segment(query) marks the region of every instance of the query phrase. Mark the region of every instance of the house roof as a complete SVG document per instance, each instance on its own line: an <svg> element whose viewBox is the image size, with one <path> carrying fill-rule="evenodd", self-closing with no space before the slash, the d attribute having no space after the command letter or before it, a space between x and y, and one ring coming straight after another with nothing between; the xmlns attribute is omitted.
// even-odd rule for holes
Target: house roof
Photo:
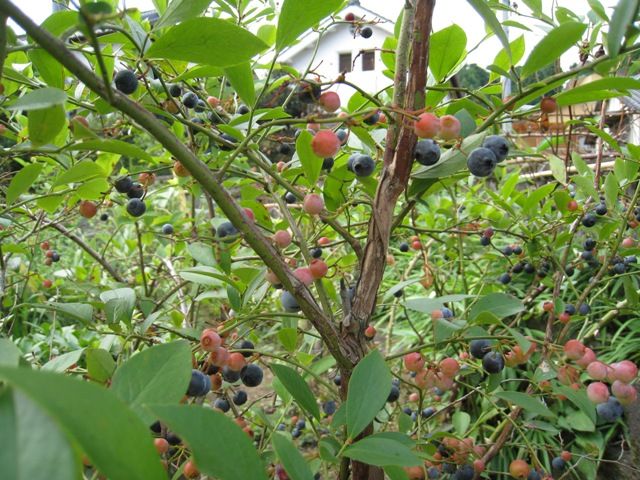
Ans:
<svg viewBox="0 0 640 480"><path fill-rule="evenodd" d="M395 22L372 11L361 6L359 0L351 0L347 5L340 13L347 11L354 14L356 17L363 18L370 20L378 19L379 23L375 23L369 26L374 29L379 29L390 35L394 35L394 26ZM312 45L316 40L313 30L309 30L302 35L297 43L287 48L280 54L279 59L281 62L285 62L299 53ZM327 18L319 26L326 27L332 20ZM345 25L343 24L335 24L328 30L330 31Z"/></svg>

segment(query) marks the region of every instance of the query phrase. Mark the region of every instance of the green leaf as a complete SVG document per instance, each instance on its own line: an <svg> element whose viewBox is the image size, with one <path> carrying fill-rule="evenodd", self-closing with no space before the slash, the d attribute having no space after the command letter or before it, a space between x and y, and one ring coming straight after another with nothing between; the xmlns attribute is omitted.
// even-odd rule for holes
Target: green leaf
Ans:
<svg viewBox="0 0 640 480"><path fill-rule="evenodd" d="M391 374L381 353L377 350L372 350L356 366L350 379L346 407L346 420L348 436L353 439L365 429L383 407L391 390Z"/></svg>
<svg viewBox="0 0 640 480"><path fill-rule="evenodd" d="M211 2L213 0L172 0L164 12L155 24L153 28L157 30L198 16L204 12Z"/></svg>
<svg viewBox="0 0 640 480"><path fill-rule="evenodd" d="M613 12L609 26L609 31L607 37L607 44L609 53L611 57L617 56L621 49L623 39L629 26L633 23L638 9L638 0L619 0Z"/></svg>
<svg viewBox="0 0 640 480"><path fill-rule="evenodd" d="M0 365L5 366L9 366L14 367L19 365L22 357L22 353L20 349L10 340L6 338L0 338Z"/></svg>
<svg viewBox="0 0 640 480"><path fill-rule="evenodd" d="M255 88L253 74L250 63L248 61L234 66L225 68L225 74L232 87L244 102L248 105L253 105L256 99L255 94Z"/></svg>
<svg viewBox="0 0 640 480"><path fill-rule="evenodd" d="M461 437L463 437L467 431L469 427L471 419L470 415L468 413L458 410L452 416L452 423L454 427L457 434Z"/></svg>
<svg viewBox="0 0 640 480"><path fill-rule="evenodd" d="M430 42L429 67L436 81L440 82L444 81L451 70L457 65L465 51L467 42L467 37L464 31L460 26L453 24L431 35Z"/></svg>
<svg viewBox="0 0 640 480"><path fill-rule="evenodd" d="M237 26L228 21L207 17L188 20L167 30L165 34L158 38L147 51L147 57L152 58L162 58L224 67L236 65L246 62L255 55L267 48L266 44L245 29Z"/></svg>
<svg viewBox="0 0 640 480"><path fill-rule="evenodd" d="M325 0L321 1L295 0L285 0L282 5L279 18L276 39L276 49L279 51L295 42L304 32L338 9L344 3L343 0Z"/></svg>
<svg viewBox="0 0 640 480"><path fill-rule="evenodd" d="M29 57L34 68L46 83L52 87L60 89L64 88L64 67L47 52L42 49L35 49L29 52Z"/></svg>
<svg viewBox="0 0 640 480"><path fill-rule="evenodd" d="M86 355L87 371L90 378L100 383L105 383L111 376L115 370L116 366L114 359L109 352L103 349L86 349Z"/></svg>
<svg viewBox="0 0 640 480"><path fill-rule="evenodd" d="M321 171L323 160L314 153L311 144L313 137L310 132L305 130L301 132L296 141L296 150L304 173L309 185L314 186L318 179Z"/></svg>
<svg viewBox="0 0 640 480"><path fill-rule="evenodd" d="M559 422L559 426L566 428L567 430L585 432L594 432L596 427L589 417L583 412L579 410L568 409L569 411L566 417L567 418L561 417Z"/></svg>
<svg viewBox="0 0 640 480"><path fill-rule="evenodd" d="M10 110L29 111L45 109L55 106L63 106L67 99L67 95L64 91L57 88L47 87L31 91L4 108Z"/></svg>
<svg viewBox="0 0 640 480"><path fill-rule="evenodd" d="M593 179L588 177L574 175L571 180L585 196L591 196L594 198L598 198L598 193L594 186Z"/></svg>
<svg viewBox="0 0 640 480"><path fill-rule="evenodd" d="M273 46L276 40L277 31L277 27L269 24L265 24L260 26L257 31L256 34L263 42L269 46Z"/></svg>
<svg viewBox="0 0 640 480"><path fill-rule="evenodd" d="M54 105L48 108L33 110L28 113L28 121L29 139L34 146L39 146L44 145L53 141L66 125L66 116L62 105Z"/></svg>
<svg viewBox="0 0 640 480"><path fill-rule="evenodd" d="M536 399L537 398L527 393L512 391L503 391L499 392L495 392L493 396L506 401L511 404L517 405L530 412L539 415L547 417L555 417L555 414L545 405Z"/></svg>
<svg viewBox="0 0 640 480"><path fill-rule="evenodd" d="M511 56L504 48L499 52L494 59L493 64L502 70L508 72L512 66L516 65L522 58L525 52L525 38L523 34L510 43ZM493 72L489 75L491 80L497 78L499 75Z"/></svg>
<svg viewBox="0 0 640 480"><path fill-rule="evenodd" d="M552 30L534 47L522 68L522 76L525 77L534 73L553 62L576 43L580 40L586 28L585 24L571 21L562 24Z"/></svg>
<svg viewBox="0 0 640 480"><path fill-rule="evenodd" d="M139 147L120 140L110 139L101 139L97 140L90 140L79 143L72 144L65 148L66 150L75 151L101 151L119 154L135 159L140 159L149 161L153 161L153 157L147 152Z"/></svg>
<svg viewBox="0 0 640 480"><path fill-rule="evenodd" d="M216 265L216 261L214 256L212 247L202 242L195 242L187 245L187 249L192 258L198 262L204 265L212 267Z"/></svg>
<svg viewBox="0 0 640 480"><path fill-rule="evenodd" d="M313 480L313 475L305 459L287 436L279 432L275 432L272 438L272 443L277 454L288 475L291 480Z"/></svg>
<svg viewBox="0 0 640 480"><path fill-rule="evenodd" d="M51 302L43 304L26 304L33 308L38 308L55 311L62 314L65 316L77 321L88 323L92 322L93 318L93 308L90 304L72 303L66 303Z"/></svg>
<svg viewBox="0 0 640 480"><path fill-rule="evenodd" d="M220 412L193 405L188 406L154 406L150 408L154 414L169 426L170 430L178 434L190 447L199 470L206 474L222 480L236 480L240 479L267 480L263 464L255 449L251 440L245 432L229 418Z"/></svg>
<svg viewBox="0 0 640 480"><path fill-rule="evenodd" d="M623 96L627 94L629 90L640 90L640 80L628 77L608 77L589 82L561 92L555 96L557 102L560 106L576 104Z"/></svg>
<svg viewBox="0 0 640 480"><path fill-rule="evenodd" d="M77 350L71 351L53 358L46 363L42 366L42 370L47 370L61 373L65 371L73 365L77 363L86 349L82 348Z"/></svg>
<svg viewBox="0 0 640 480"><path fill-rule="evenodd" d="M605 177L604 187L605 197L605 201L609 209L614 209L617 201L618 194L619 188L618 183L615 176L611 171Z"/></svg>
<svg viewBox="0 0 640 480"><path fill-rule="evenodd" d="M101 473L112 480L159 480L166 479L166 474L160 463L160 459L154 447L149 429L110 391L95 384L60 374L31 370L27 368L12 368L0 367L0 377L24 393L54 419L80 446L89 459Z"/></svg>
<svg viewBox="0 0 640 480"><path fill-rule="evenodd" d="M551 153L548 157L552 174L557 181L565 186L567 179L566 174L566 170L564 161L557 156L552 154Z"/></svg>
<svg viewBox="0 0 640 480"><path fill-rule="evenodd" d="M510 58L511 56L511 50L508 37L505 32L492 9L485 0L468 0L469 3L483 19L485 23L499 39Z"/></svg>
<svg viewBox="0 0 640 480"><path fill-rule="evenodd" d="M65 185L85 181L97 177L106 177L105 173L100 166L90 160L83 160L62 173L55 179L53 186Z"/></svg>
<svg viewBox="0 0 640 480"><path fill-rule="evenodd" d="M279 364L271 364L270 366L275 375L286 389L293 397L301 408L319 420L320 418L320 411L314 394L308 385L300 375L293 369L287 366Z"/></svg>
<svg viewBox="0 0 640 480"><path fill-rule="evenodd" d="M136 300L136 295L134 290L128 287L102 292L100 296L101 301L105 303L105 311L108 323L115 323L124 322L125 324L130 325L133 312Z"/></svg>
<svg viewBox="0 0 640 480"><path fill-rule="evenodd" d="M13 203L20 195L26 192L35 181L41 172L44 164L31 164L23 167L13 178L10 183L6 193L6 202L8 205Z"/></svg>
<svg viewBox="0 0 640 480"><path fill-rule="evenodd" d="M587 415L591 422L595 424L597 419L595 404L588 399L585 390L580 391L576 391L564 385L554 385L553 388L554 392L564 396L584 413Z"/></svg>
<svg viewBox="0 0 640 480"><path fill-rule="evenodd" d="M422 460L405 444L393 439L376 435L372 435L364 438L346 448L343 452L344 456L370 465L379 466L414 466L422 464Z"/></svg>
<svg viewBox="0 0 640 480"><path fill-rule="evenodd" d="M489 312L500 319L516 314L524 310L524 305L520 300L513 296L502 293L491 293L480 298L472 307L469 314L469 318L472 320L479 316L482 312Z"/></svg>
<svg viewBox="0 0 640 480"><path fill-rule="evenodd" d="M104 178L95 178L85 182L78 186L76 190L76 194L82 199L98 200L102 198L106 193L108 193L111 187L108 181Z"/></svg>
<svg viewBox="0 0 640 480"><path fill-rule="evenodd" d="M292 353L295 351L297 344L297 328L283 328L278 331L278 338L286 350Z"/></svg>
<svg viewBox="0 0 640 480"><path fill-rule="evenodd" d="M155 420L154 416L146 409L145 404L167 404L178 403L185 394L190 380L191 368L191 351L188 341L176 341L169 343L157 345L147 349L133 356L118 368L113 376L111 387L112 391L121 399L149 426Z"/></svg>
<svg viewBox="0 0 640 480"><path fill-rule="evenodd" d="M3 444L0 450L0 470L4 478L14 480L68 480L81 478L80 465L67 437L53 419L26 396L16 390L5 388L0 390L0 428L3 438Z"/></svg>
<svg viewBox="0 0 640 480"><path fill-rule="evenodd" d="M404 303L407 308L424 313L430 314L433 310L442 309L446 303L463 301L469 298L474 298L474 295L458 294L448 295L440 297L431 298L417 297L407 299Z"/></svg>

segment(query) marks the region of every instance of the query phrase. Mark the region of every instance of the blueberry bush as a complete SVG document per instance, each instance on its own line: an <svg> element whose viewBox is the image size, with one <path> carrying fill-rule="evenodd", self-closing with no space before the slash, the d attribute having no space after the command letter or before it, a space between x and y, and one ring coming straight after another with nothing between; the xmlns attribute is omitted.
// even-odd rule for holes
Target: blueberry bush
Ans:
<svg viewBox="0 0 640 480"><path fill-rule="evenodd" d="M620 0L614 9L590 0L586 16L537 0L507 6L496 0L467 0L499 49L481 88L461 87L456 75L474 48L456 24L432 32L435 0L406 0L394 29L377 51L392 86L371 93L352 83L348 72L329 79L316 74L314 60L301 72L279 59L308 30L318 43L331 29L347 25L354 36L371 40L378 18L356 16L344 0L171 0L155 0L156 17L121 7L117 1L76 1L37 25L10 0L0 0L0 193L0 470L3 479L82 479L143 480L191 478L238 479L559 479L638 478L639 426L636 385L640 346L638 244L640 147L611 106L638 91L638 0ZM335 87L350 86L354 93L344 102ZM544 33L530 44L529 29Z"/></svg>

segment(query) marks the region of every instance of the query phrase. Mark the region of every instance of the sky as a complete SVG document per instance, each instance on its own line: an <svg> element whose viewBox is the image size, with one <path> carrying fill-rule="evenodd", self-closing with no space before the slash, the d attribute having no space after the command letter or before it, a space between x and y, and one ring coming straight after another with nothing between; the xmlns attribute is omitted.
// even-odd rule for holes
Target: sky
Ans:
<svg viewBox="0 0 640 480"><path fill-rule="evenodd" d="M455 23L459 25L465 30L468 40L468 50L472 50L475 45L486 35L481 18L468 4L466 0L437 0L434 15L433 26L436 31ZM404 2L400 0L361 0L362 6L394 21L397 17ZM473 51L468 58L468 63L477 63L484 67L491 64L496 54L501 48L497 39L492 38ZM51 0L21 0L17 4L37 22L43 21L51 12ZM542 0L543 8L546 14L551 14L554 5L559 5L568 9L578 15L584 15L589 9L587 0ZM531 33L525 33L525 42L529 52L545 32L542 26L531 20L519 18L518 21L531 29ZM136 7L142 10L149 10L154 8L151 0L124 0L120 2L129 8ZM576 53L571 51L561 59L565 67L576 62ZM600 0L608 11L618 2L616 0ZM512 28L510 34L512 40L521 34L520 30ZM526 7L519 5L519 10L526 11ZM499 18L503 14L499 12Z"/></svg>

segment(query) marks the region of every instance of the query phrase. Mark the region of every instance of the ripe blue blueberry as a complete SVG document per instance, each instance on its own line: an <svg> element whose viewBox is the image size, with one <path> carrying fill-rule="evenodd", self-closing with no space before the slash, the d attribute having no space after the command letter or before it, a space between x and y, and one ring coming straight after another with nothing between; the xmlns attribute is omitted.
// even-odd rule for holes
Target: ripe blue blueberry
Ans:
<svg viewBox="0 0 640 480"><path fill-rule="evenodd" d="M556 471L562 471L566 467L566 463L564 459L560 457L556 457L552 459L551 464L553 470Z"/></svg>
<svg viewBox="0 0 640 480"><path fill-rule="evenodd" d="M634 255L631 255L624 257L624 263L627 265L635 263L637 263L637 257Z"/></svg>
<svg viewBox="0 0 640 480"><path fill-rule="evenodd" d="M624 274L626 270L626 265L623 263L625 262L617 262L619 263L615 263L613 267L613 272L616 274Z"/></svg>
<svg viewBox="0 0 640 480"><path fill-rule="evenodd" d="M509 150L509 145L505 138L501 136L495 135L491 135L486 138L483 143L482 147L490 149L494 154L497 160L497 162L501 162L505 160L508 154Z"/></svg>
<svg viewBox="0 0 640 480"><path fill-rule="evenodd" d="M242 340L239 345L238 348L240 350L254 350L255 348L254 344L251 341L247 340ZM250 351L245 351L240 353L246 358L250 357L253 353Z"/></svg>
<svg viewBox="0 0 640 480"><path fill-rule="evenodd" d="M403 290L401 289L398 290L393 293L394 297L398 298L402 297L403 293Z"/></svg>
<svg viewBox="0 0 640 480"><path fill-rule="evenodd" d="M136 90L138 86L138 80L135 73L130 70L121 70L116 73L114 77L114 83L117 90L126 95L133 94Z"/></svg>
<svg viewBox="0 0 640 480"><path fill-rule="evenodd" d="M222 376L225 381L229 383L233 383L237 382L240 378L240 373L231 369L227 366L225 366L222 370Z"/></svg>
<svg viewBox="0 0 640 480"><path fill-rule="evenodd" d="M375 162L370 156L366 155L359 154L355 154L349 157L347 167L352 172L357 176L362 177L366 177L370 176L373 172L375 168Z"/></svg>
<svg viewBox="0 0 640 480"><path fill-rule="evenodd" d="M213 405L213 407L225 413L229 411L231 407L230 406L229 401L224 398L220 398L216 399Z"/></svg>
<svg viewBox="0 0 640 480"><path fill-rule="evenodd" d="M284 196L284 199L287 204L291 204L295 203L297 199L295 195L291 192L287 192Z"/></svg>
<svg viewBox="0 0 640 480"><path fill-rule="evenodd" d="M335 162L333 158L329 157L323 159L322 170L327 171L331 171L331 170L333 167Z"/></svg>
<svg viewBox="0 0 640 480"><path fill-rule="evenodd" d="M485 371L491 374L496 374L500 372L504 369L505 364L503 356L497 352L489 352L482 358L482 364Z"/></svg>
<svg viewBox="0 0 640 480"><path fill-rule="evenodd" d="M232 400L235 405L239 406L243 405L247 402L248 398L248 397L247 393L243 390L239 390L234 393Z"/></svg>
<svg viewBox="0 0 640 480"><path fill-rule="evenodd" d="M582 303L578 308L578 313L581 315L585 315L589 314L591 310L589 305L586 303Z"/></svg>
<svg viewBox="0 0 640 480"><path fill-rule="evenodd" d="M522 272L524 268L524 265L521 261L513 266L511 271L516 274L520 273Z"/></svg>
<svg viewBox="0 0 640 480"><path fill-rule="evenodd" d="M365 27L361 29L360 34L363 38L367 39L371 37L373 33L372 29L369 27Z"/></svg>
<svg viewBox="0 0 640 480"><path fill-rule="evenodd" d="M180 86L176 84L171 84L168 89L171 96L175 98L180 96L182 94L182 90Z"/></svg>
<svg viewBox="0 0 640 480"><path fill-rule="evenodd" d="M290 312L297 312L301 310L299 305L293 295L287 291L283 291L281 295L281 304L285 311Z"/></svg>
<svg viewBox="0 0 640 480"><path fill-rule="evenodd" d="M422 165L427 166L436 164L439 160L441 156L441 151L439 145L431 139L425 139L417 142L415 149L415 160Z"/></svg>
<svg viewBox="0 0 640 480"><path fill-rule="evenodd" d="M239 115L243 115L249 113L250 110L249 107L243 104L241 104L236 111L237 114Z"/></svg>
<svg viewBox="0 0 640 480"><path fill-rule="evenodd" d="M397 401L400 395L400 390L398 386L396 385L392 385L390 392L386 401L389 403L393 403L393 402Z"/></svg>
<svg viewBox="0 0 640 480"><path fill-rule="evenodd" d="M521 255L523 252L522 247L518 246L514 246L516 247L513 247L513 254L516 255Z"/></svg>
<svg viewBox="0 0 640 480"><path fill-rule="evenodd" d="M541 476L539 472L535 470L531 470L527 478L527 480L541 480L542 477Z"/></svg>
<svg viewBox="0 0 640 480"><path fill-rule="evenodd" d="M470 465L462 465L456 472L453 477L453 480L473 480L475 473L474 468Z"/></svg>
<svg viewBox="0 0 640 480"><path fill-rule="evenodd" d="M52 262L58 262L60 260L60 256L58 252L54 251L53 253L52 251L51 258Z"/></svg>
<svg viewBox="0 0 640 480"><path fill-rule="evenodd" d="M312 258L321 258L322 256L322 248L319 247L317 248L312 249L310 253L311 253Z"/></svg>
<svg viewBox="0 0 640 480"><path fill-rule="evenodd" d="M506 256L509 256L513 254L513 249L511 246L507 246L502 249L502 253Z"/></svg>
<svg viewBox="0 0 640 480"><path fill-rule="evenodd" d="M599 417L603 421L607 423L614 422L616 421L623 415L624 411L622 406L619 402L614 396L610 396L607 402L596 405L596 410Z"/></svg>
<svg viewBox="0 0 640 480"><path fill-rule="evenodd" d="M597 205L595 209L596 214L601 216L606 215L608 211L607 207L605 203L601 203Z"/></svg>
<svg viewBox="0 0 640 480"><path fill-rule="evenodd" d="M428 418L435 414L436 410L432 407L428 407L424 409L423 409L421 413L421 416L424 418Z"/></svg>
<svg viewBox="0 0 640 480"><path fill-rule="evenodd" d="M174 229L172 225L170 224L164 224L162 228L162 233L166 235L171 235L174 233Z"/></svg>
<svg viewBox="0 0 640 480"><path fill-rule="evenodd" d="M324 402L322 406L323 412L327 415L333 415L337 409L336 402L332 400L327 400L329 401Z"/></svg>
<svg viewBox="0 0 640 480"><path fill-rule="evenodd" d="M107 221L109 217L107 213L104 213L100 215L100 220L103 221Z"/></svg>
<svg viewBox="0 0 640 480"><path fill-rule="evenodd" d="M120 177L115 181L114 185L116 189L119 193L126 193L132 188L133 184L133 182L130 177Z"/></svg>
<svg viewBox="0 0 640 480"><path fill-rule="evenodd" d="M527 262L526 264L525 262L524 269L525 273L529 274L533 274L535 272L535 268L532 264Z"/></svg>
<svg viewBox="0 0 640 480"><path fill-rule="evenodd" d="M565 306L565 310L564 311L570 315L574 315L576 313L576 309L574 305L570 304L566 304Z"/></svg>
<svg viewBox="0 0 640 480"><path fill-rule="evenodd" d="M440 471L435 467L430 467L427 471L428 478L432 480L437 479L438 479L440 475Z"/></svg>
<svg viewBox="0 0 640 480"><path fill-rule="evenodd" d="M477 359L481 359L490 351L491 347L491 342L486 339L475 339L470 342L470 352L473 357Z"/></svg>
<svg viewBox="0 0 640 480"><path fill-rule="evenodd" d="M241 380L244 385L248 387L255 387L261 384L263 379L263 372L261 368L257 365L253 364L249 364L241 370Z"/></svg>
<svg viewBox="0 0 640 480"><path fill-rule="evenodd" d="M470 172L477 177L487 177L494 171L497 163L496 157L492 150L487 149L489 148L480 147L472 150L467 159L467 165Z"/></svg>
<svg viewBox="0 0 640 480"><path fill-rule="evenodd" d="M146 206L143 200L136 198L131 198L128 202L126 208L127 211L131 216L138 217L142 216L146 210Z"/></svg>
<svg viewBox="0 0 640 480"><path fill-rule="evenodd" d="M443 315L443 318L451 318L453 317L453 313L449 308L445 307L444 306L441 310Z"/></svg>
<svg viewBox="0 0 640 480"><path fill-rule="evenodd" d="M488 246L491 244L491 240L489 237L485 236L481 236L480 241L481 245L484 246Z"/></svg>
<svg viewBox="0 0 640 480"><path fill-rule="evenodd" d="M374 113L369 115L364 118L363 122L368 125L374 125L379 122L380 117L380 113L378 112L374 112ZM364 37L367 38L369 37Z"/></svg>
<svg viewBox="0 0 640 480"><path fill-rule="evenodd" d="M592 227L596 224L597 220L597 217L591 213L588 213L583 217L582 222L583 226L587 227L588 228Z"/></svg>
<svg viewBox="0 0 640 480"><path fill-rule="evenodd" d="M410 247L409 248L409 244L406 242L402 242L399 246L399 250L402 252L408 252Z"/></svg>
<svg viewBox="0 0 640 480"><path fill-rule="evenodd" d="M136 182L132 183L131 187L126 193L129 198L142 198L144 195L144 188L140 183Z"/></svg>
<svg viewBox="0 0 640 480"><path fill-rule="evenodd" d="M499 282L505 285L510 283L511 281L511 275L508 273L503 273L499 278Z"/></svg>
<svg viewBox="0 0 640 480"><path fill-rule="evenodd" d="M187 395L196 397L206 395L210 391L211 387L211 382L209 377L199 370L193 368L187 391Z"/></svg>
<svg viewBox="0 0 640 480"><path fill-rule="evenodd" d="M192 92L188 92L184 94L182 98L182 102L185 107L190 109L195 107L197 105L198 99L197 95Z"/></svg>
<svg viewBox="0 0 640 480"><path fill-rule="evenodd" d="M219 239L230 237L234 237L239 233L235 226L230 222L222 222L217 229L217 235Z"/></svg>
<svg viewBox="0 0 640 480"><path fill-rule="evenodd" d="M596 240L595 240L591 238L587 238L583 243L583 248L586 250L590 250L588 251L595 249L595 248L597 244Z"/></svg>

